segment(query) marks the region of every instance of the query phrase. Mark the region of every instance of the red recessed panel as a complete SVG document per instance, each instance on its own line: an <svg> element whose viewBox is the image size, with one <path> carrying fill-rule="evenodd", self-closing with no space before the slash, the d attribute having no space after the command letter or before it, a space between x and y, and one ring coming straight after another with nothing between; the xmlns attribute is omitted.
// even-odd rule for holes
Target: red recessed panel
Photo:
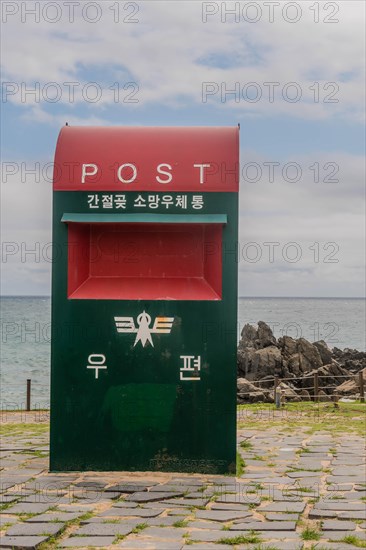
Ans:
<svg viewBox="0 0 366 550"><path fill-rule="evenodd" d="M72 299L104 299L219 300L222 295L222 256L221 251L222 225L187 224L87 224L70 223L68 227L69 242L68 297Z"/></svg>

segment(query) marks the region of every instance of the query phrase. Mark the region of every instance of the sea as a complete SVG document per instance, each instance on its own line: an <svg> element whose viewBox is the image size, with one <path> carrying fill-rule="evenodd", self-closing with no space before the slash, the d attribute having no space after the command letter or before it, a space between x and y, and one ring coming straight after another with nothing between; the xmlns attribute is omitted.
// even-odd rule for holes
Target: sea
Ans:
<svg viewBox="0 0 366 550"><path fill-rule="evenodd" d="M27 378L31 380L31 400L32 408L49 408L50 396L50 355L51 301L49 297L2 297L0 312L1 335L0 406L2 410L21 409L25 407ZM287 335L297 338L303 337L311 341L324 340L330 348L336 347L341 349L350 348L365 351L366 346L365 335L365 300L361 298L257 298L243 297L238 300L238 341L245 323L256 325L259 321L265 321L272 329L276 337Z"/></svg>

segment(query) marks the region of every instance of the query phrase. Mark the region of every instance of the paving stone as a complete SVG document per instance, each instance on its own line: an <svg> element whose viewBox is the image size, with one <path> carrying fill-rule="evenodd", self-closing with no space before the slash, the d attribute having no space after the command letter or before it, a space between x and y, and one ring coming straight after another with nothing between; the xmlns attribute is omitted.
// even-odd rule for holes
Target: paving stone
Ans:
<svg viewBox="0 0 366 550"><path fill-rule="evenodd" d="M194 550L228 550L228 545L224 544L216 544L206 543L203 545L199 544L194 544ZM192 545L184 545L182 549L183 550L192 550Z"/></svg>
<svg viewBox="0 0 366 550"><path fill-rule="evenodd" d="M346 537L352 535L352 537L356 537L361 540L364 541L366 540L365 536L365 532L357 531L329 531L323 530L322 533L322 537L331 541L341 541Z"/></svg>
<svg viewBox="0 0 366 550"><path fill-rule="evenodd" d="M321 472L305 471L296 471L294 472L288 472L287 475L290 478L304 478L309 477L317 479L319 479L322 474Z"/></svg>
<svg viewBox="0 0 366 550"><path fill-rule="evenodd" d="M292 486L292 488L285 488L281 491L275 490L267 496L274 501L286 502L284 501L291 502L302 502L303 500L304 493L297 487ZM311 493L306 492L306 496L311 496ZM314 496L318 496L318 492L314 493Z"/></svg>
<svg viewBox="0 0 366 550"><path fill-rule="evenodd" d="M199 491L193 491L195 492L190 492L184 493L184 498L189 499L195 499L206 498L204 497L210 498L213 496L214 492L208 491L206 491L203 493Z"/></svg>
<svg viewBox="0 0 366 550"><path fill-rule="evenodd" d="M18 518L14 516L9 516L7 517L4 512L0 514L0 530L4 529L5 527L4 528L5 525L9 526L12 525L18 521Z"/></svg>
<svg viewBox="0 0 366 550"><path fill-rule="evenodd" d="M190 513L190 511L186 508L179 508L177 507L176 509L172 508L168 510L168 515L173 516L178 516L180 519L182 516L187 517Z"/></svg>
<svg viewBox="0 0 366 550"><path fill-rule="evenodd" d="M182 497L184 493L182 492L136 492L126 497L125 501L131 501L141 503L147 502L158 501L178 497Z"/></svg>
<svg viewBox="0 0 366 550"><path fill-rule="evenodd" d="M183 485L185 484L189 485L200 486L207 485L207 482L202 481L199 477L195 477L191 476L192 477L177 478L173 477L170 481L170 483L175 484ZM217 480L214 480L213 483L216 483Z"/></svg>
<svg viewBox="0 0 366 550"><path fill-rule="evenodd" d="M321 478L319 477L315 477L311 476L313 477L307 477L295 478L290 481L292 481L292 487L303 488L312 488L316 491L319 487L321 482ZM287 489L291 486L286 486L286 490Z"/></svg>
<svg viewBox="0 0 366 550"><path fill-rule="evenodd" d="M7 494L8 495L2 494L0 497L0 504L15 502L20 499L19 498L19 497L20 496Z"/></svg>
<svg viewBox="0 0 366 550"><path fill-rule="evenodd" d="M347 466L346 467L338 466L340 467L332 468L332 475L335 476L359 477L360 473L360 469L358 468L351 468Z"/></svg>
<svg viewBox="0 0 366 550"><path fill-rule="evenodd" d="M180 506L190 506L188 507L197 506L204 506L208 503L210 499L209 498L195 499L178 498L176 499L167 499L165 502L167 506L167 507L171 505Z"/></svg>
<svg viewBox="0 0 366 550"><path fill-rule="evenodd" d="M347 491L352 491L353 487L354 487L352 483L344 483L340 484L339 482L337 483L331 483L333 484L327 486L326 490L329 492L336 491L334 492Z"/></svg>
<svg viewBox="0 0 366 550"><path fill-rule="evenodd" d="M227 511L231 510L238 511L244 511L249 509L248 504L225 503L224 503L216 501L211 507L211 510L220 510Z"/></svg>
<svg viewBox="0 0 366 550"><path fill-rule="evenodd" d="M79 504L79 503L65 505L65 504L58 506L59 511L70 512L80 512L81 514L85 514L85 513L94 511L95 507L95 504L87 504L83 502L83 503Z"/></svg>
<svg viewBox="0 0 366 550"><path fill-rule="evenodd" d="M6 531L6 535L13 536L22 536L45 535L54 535L60 532L63 527L63 523L48 523L44 522L42 523L21 523L12 526Z"/></svg>
<svg viewBox="0 0 366 550"><path fill-rule="evenodd" d="M275 544L273 541L272 545L276 547L277 541L278 540L284 540L289 539L293 541L301 541L299 533L294 531L262 531L257 534L262 538L266 540L276 539L276 540Z"/></svg>
<svg viewBox="0 0 366 550"><path fill-rule="evenodd" d="M340 520L341 519L351 519L362 520L366 520L366 511L364 508L364 510L340 512L338 516Z"/></svg>
<svg viewBox="0 0 366 550"><path fill-rule="evenodd" d="M183 541L176 541L172 540L168 541L160 540L154 542L152 538L150 541L144 541L140 539L135 540L125 540L113 546L113 548L122 548L126 550L181 550L183 546Z"/></svg>
<svg viewBox="0 0 366 550"><path fill-rule="evenodd" d="M319 461L309 460L302 459L296 463L293 463L289 465L289 467L294 469L294 470L298 469L298 471L309 471L309 472L313 471L313 474L321 474L322 472L318 470L322 470L323 466L322 465ZM327 464L327 468L329 468L329 461L325 461L323 462Z"/></svg>
<svg viewBox="0 0 366 550"><path fill-rule="evenodd" d="M365 478L365 477L364 473L363 475L358 475L350 478L350 476L340 476L328 475L326 478L327 483L343 485L350 486L352 489L352 485L350 485L350 480L354 483L358 483L358 484L363 482Z"/></svg>
<svg viewBox="0 0 366 550"><path fill-rule="evenodd" d="M162 516L164 517L148 518L146 519L146 523L150 526L172 526L179 521L181 521L185 519L186 518L179 518L175 516ZM216 526L217 528L217 524L213 524ZM140 522L141 524L141 520L139 520Z"/></svg>
<svg viewBox="0 0 366 550"><path fill-rule="evenodd" d="M259 545L260 549L263 550L267 549L267 548L272 550L276 547L276 550L300 550L304 547L302 542L298 543L296 543L293 541L276 541L275 544L272 542L264 542ZM251 547L246 547L239 545L238 544L237 549L240 550L245 548L249 548Z"/></svg>
<svg viewBox="0 0 366 550"><path fill-rule="evenodd" d="M222 495L221 497L217 498L216 503L223 504L240 504L244 505L255 504L261 504L261 498L255 495L251 495L235 494L233 495L229 494L226 495Z"/></svg>
<svg viewBox="0 0 366 550"><path fill-rule="evenodd" d="M350 521L327 520L326 520L325 520L322 525L322 529L325 530L338 530L342 531L355 530L356 526L356 524Z"/></svg>
<svg viewBox="0 0 366 550"><path fill-rule="evenodd" d="M247 530L260 531L295 531L296 527L296 521L283 521L275 522L277 521L270 522L252 521L247 523L235 523L230 527L230 531L242 530L247 529Z"/></svg>
<svg viewBox="0 0 366 550"><path fill-rule="evenodd" d="M52 507L61 504L70 503L73 499L62 497L58 494L42 493L36 494L21 498L20 503L33 503L48 504L48 507Z"/></svg>
<svg viewBox="0 0 366 550"><path fill-rule="evenodd" d="M96 547L106 547L113 544L115 537L111 536L106 536L104 537L71 537L67 539L58 542L58 546L63 548L68 547L89 547L87 546Z"/></svg>
<svg viewBox="0 0 366 550"><path fill-rule="evenodd" d="M303 502L273 502L258 509L259 513L274 512L292 512L301 513L304 511L306 504Z"/></svg>
<svg viewBox="0 0 366 550"><path fill-rule="evenodd" d="M232 511L210 510L197 510L196 514L196 518L209 520L221 522L226 522L244 518L253 515L248 511Z"/></svg>
<svg viewBox="0 0 366 550"><path fill-rule="evenodd" d="M76 530L72 535L79 536L98 536L119 535L126 535L130 533L135 528L137 524L142 522L138 520L134 522L130 521L129 522L113 523L102 523L98 522L86 524Z"/></svg>
<svg viewBox="0 0 366 550"><path fill-rule="evenodd" d="M0 548L10 548L13 550L17 549L28 550L33 550L37 548L50 537L44 536L3 536L0 541Z"/></svg>
<svg viewBox="0 0 366 550"><path fill-rule="evenodd" d="M162 513L162 509L143 508L125 509L123 508L113 507L99 514L99 515L105 517L128 517L135 516L147 518L150 517L156 517Z"/></svg>
<svg viewBox="0 0 366 550"><path fill-rule="evenodd" d="M207 479L207 483L211 483L215 485L232 485L236 483L236 479L232 477L228 476L224 476L218 477L220 476L215 476L215 477Z"/></svg>
<svg viewBox="0 0 366 550"><path fill-rule="evenodd" d="M333 465L340 466L346 465L349 466L361 466L366 464L364 460L361 456L359 457L355 457L351 455L337 455L335 459L332 462Z"/></svg>
<svg viewBox="0 0 366 550"><path fill-rule="evenodd" d="M308 443L306 446L307 450L308 448L311 453L328 453L330 448L332 448L332 445L328 446L323 446L319 445L319 446L312 445Z"/></svg>
<svg viewBox="0 0 366 550"><path fill-rule="evenodd" d="M133 509L131 508L136 508L139 506L138 503L134 502L121 501L117 501L112 505L115 507L128 508Z"/></svg>
<svg viewBox="0 0 366 550"><path fill-rule="evenodd" d="M99 490L103 489L106 487L107 483L99 481L81 481L73 484L76 487L84 487L92 489Z"/></svg>
<svg viewBox="0 0 366 550"><path fill-rule="evenodd" d="M82 515L81 513L73 512L67 513L69 512L50 512L48 513L40 514L27 519L25 523L33 523L56 522L60 522L64 523L76 519Z"/></svg>
<svg viewBox="0 0 366 550"><path fill-rule="evenodd" d="M286 485L294 481L290 477L284 476L276 476L274 475L271 477L268 476L268 469L266 475L260 476L253 475L250 471L245 474L244 475L246 480L248 479L252 480L256 480L259 482L257 483L266 484L271 484Z"/></svg>
<svg viewBox="0 0 366 550"><path fill-rule="evenodd" d="M353 491L349 492L346 492L342 494L342 495L345 500L351 501L356 500L356 501L366 497L366 491Z"/></svg>
<svg viewBox="0 0 366 550"><path fill-rule="evenodd" d="M365 510L366 506L365 502L345 502L337 500L332 501L330 500L326 502L320 502L315 504L314 509L328 510L347 511L354 511Z"/></svg>
<svg viewBox="0 0 366 550"><path fill-rule="evenodd" d="M143 530L140 534L144 537L152 537L166 539L181 539L184 534L188 532L188 528L181 528L161 527L149 527Z"/></svg>
<svg viewBox="0 0 366 550"><path fill-rule="evenodd" d="M182 508L182 506L179 507L175 502L174 500L170 502L164 500L162 501L156 501L145 503L143 503L143 508L148 509L158 509L162 510L171 509ZM139 506L142 507L141 503ZM185 507L187 508L187 504Z"/></svg>
<svg viewBox="0 0 366 550"><path fill-rule="evenodd" d="M147 489L156 484L153 482L149 483L149 482L138 482L134 483L121 483L110 486L104 489L108 492L108 491L124 493L134 493L138 492L147 491Z"/></svg>
<svg viewBox="0 0 366 550"><path fill-rule="evenodd" d="M99 523L97 524L104 523L114 523L120 521L120 522L125 521L136 521L140 524L141 520L137 520L137 518L129 518L125 519L123 518L115 519L106 517L94 516L96 517L91 517L85 520L80 520L80 525L87 525L93 523Z"/></svg>
<svg viewBox="0 0 366 550"><path fill-rule="evenodd" d="M174 484L170 483L169 484L165 484L157 485L154 486L149 489L149 492L179 492L183 493L190 492L197 492L197 486L191 485L182 485L178 483ZM202 495L202 492L199 492L199 495Z"/></svg>
<svg viewBox="0 0 366 550"><path fill-rule="evenodd" d="M116 492L108 492L102 491L104 492L100 493L101 496L100 501L106 501L114 499L118 499L120 498L122 493Z"/></svg>
<svg viewBox="0 0 366 550"><path fill-rule="evenodd" d="M7 509L7 513L14 514L27 514L31 513L33 514L42 513L49 509L53 504L35 503L18 503L13 506Z"/></svg>
<svg viewBox="0 0 366 550"><path fill-rule="evenodd" d="M294 519L298 520L299 514L279 513L269 513L264 515L268 521L293 521Z"/></svg>
<svg viewBox="0 0 366 550"><path fill-rule="evenodd" d="M336 543L330 542L326 541L328 542L322 542L318 543L314 546L314 550L352 550L358 547L356 547L356 546L344 543Z"/></svg>
<svg viewBox="0 0 366 550"><path fill-rule="evenodd" d="M315 509L310 510L308 516L309 514L309 519L314 519L333 518L337 518L339 513L341 513L339 511L331 510L321 510L317 509L313 508Z"/></svg>
<svg viewBox="0 0 366 550"><path fill-rule="evenodd" d="M72 497L69 501L69 502L75 499L81 499L84 503L84 501L88 501L92 503L95 503L100 501L103 500L103 491L95 490L93 490L89 488L85 488L77 492L75 489L72 493ZM110 493L106 493L106 495L108 494ZM117 494L120 495L120 493Z"/></svg>
<svg viewBox="0 0 366 550"><path fill-rule="evenodd" d="M217 530L218 526L217 522L213 521L195 520L188 522L187 527L195 529L208 529Z"/></svg>
<svg viewBox="0 0 366 550"><path fill-rule="evenodd" d="M190 539L194 541L207 542L214 542L224 538L230 538L234 535L229 532L222 530L204 530L200 531L190 531ZM235 532L235 536L248 534L248 531L243 531L241 532Z"/></svg>

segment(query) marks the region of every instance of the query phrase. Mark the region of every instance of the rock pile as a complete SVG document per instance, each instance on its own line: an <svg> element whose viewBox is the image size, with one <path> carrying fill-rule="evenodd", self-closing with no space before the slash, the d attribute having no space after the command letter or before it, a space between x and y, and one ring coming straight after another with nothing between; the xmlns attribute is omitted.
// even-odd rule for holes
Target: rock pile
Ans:
<svg viewBox="0 0 366 550"><path fill-rule="evenodd" d="M323 340L311 343L304 338L295 339L289 336L283 336L277 340L269 326L264 321L259 321L257 328L249 324L245 325L242 331L237 353L238 378L237 383L238 402L274 402L274 376L287 381L281 383L281 389L287 400L306 400L314 396L314 374L318 373L319 387L319 395L324 399L330 400L331 396L356 396L359 392L359 372L362 371L366 387L366 353L350 349L341 350L337 348L330 349Z"/></svg>

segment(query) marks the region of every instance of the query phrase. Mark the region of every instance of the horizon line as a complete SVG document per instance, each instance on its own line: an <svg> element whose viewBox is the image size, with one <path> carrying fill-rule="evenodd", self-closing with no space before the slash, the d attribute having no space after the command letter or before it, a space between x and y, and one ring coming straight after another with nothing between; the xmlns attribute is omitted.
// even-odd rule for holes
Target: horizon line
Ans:
<svg viewBox="0 0 366 550"><path fill-rule="evenodd" d="M245 295L241 296L238 296L238 299L366 299L366 296L252 296ZM0 294L0 298L49 298L53 297L50 294L46 295L38 294ZM119 301L129 301L128 300L116 300ZM174 301L173 299L168 301ZM190 301L189 299L184 301Z"/></svg>

